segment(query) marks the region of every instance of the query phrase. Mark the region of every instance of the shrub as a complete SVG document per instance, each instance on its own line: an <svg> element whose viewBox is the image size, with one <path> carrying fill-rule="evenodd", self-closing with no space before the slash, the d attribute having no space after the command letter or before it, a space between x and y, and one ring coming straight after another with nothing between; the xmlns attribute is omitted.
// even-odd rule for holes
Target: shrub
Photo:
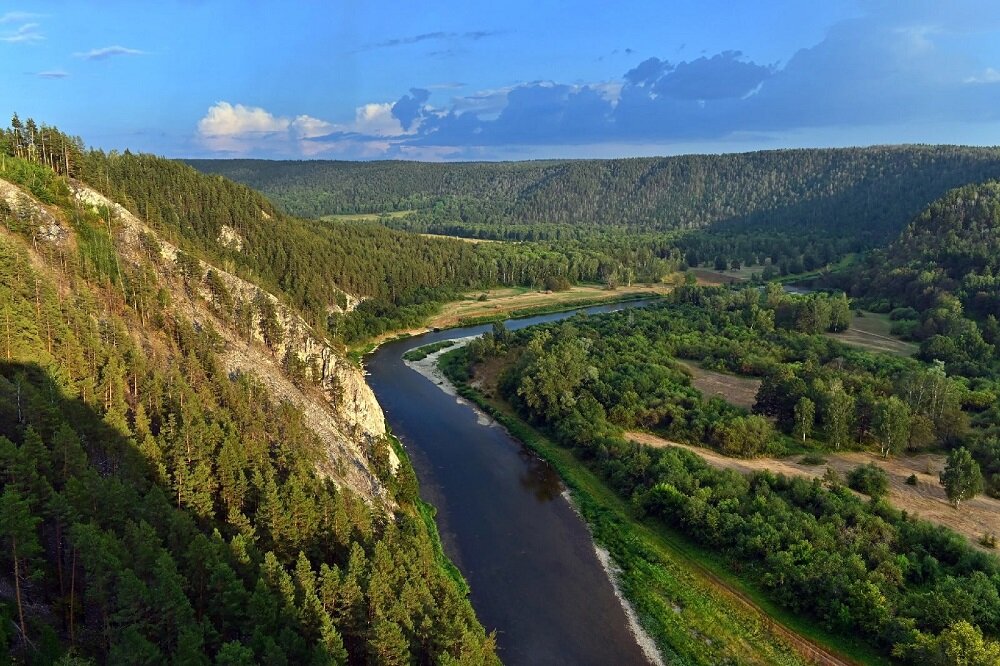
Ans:
<svg viewBox="0 0 1000 666"><path fill-rule="evenodd" d="M980 539L979 543L985 547L992 549L997 549L997 538L996 534L992 532L985 533Z"/></svg>
<svg viewBox="0 0 1000 666"><path fill-rule="evenodd" d="M906 484L908 485L915 486L917 485L917 478L915 474L911 474L906 480Z"/></svg>
<svg viewBox="0 0 1000 666"><path fill-rule="evenodd" d="M914 320L919 318L919 313L914 309L910 307L900 307L892 310L889 315L889 318L894 321L901 320Z"/></svg>
<svg viewBox="0 0 1000 666"><path fill-rule="evenodd" d="M874 499L883 497L888 493L889 485L888 476L884 470L874 463L857 466L848 476L848 484L850 488L870 496Z"/></svg>
<svg viewBox="0 0 1000 666"><path fill-rule="evenodd" d="M821 455L817 453L809 453L804 456L800 459L800 463L806 465L814 466L826 464L827 460Z"/></svg>

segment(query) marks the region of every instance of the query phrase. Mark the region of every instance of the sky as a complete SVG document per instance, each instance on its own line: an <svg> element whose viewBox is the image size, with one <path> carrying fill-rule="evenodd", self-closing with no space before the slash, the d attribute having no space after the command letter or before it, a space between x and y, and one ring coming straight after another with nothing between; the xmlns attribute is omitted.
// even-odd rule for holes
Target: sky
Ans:
<svg viewBox="0 0 1000 666"><path fill-rule="evenodd" d="M52 124L97 148L151 152L170 157L258 157L282 159L383 159L472 160L608 157L900 143L1000 144L1000 0L657 0L646 2L516 0L419 3L327 0L268 2L261 0L52 0L45 2L0 0L0 113Z"/></svg>

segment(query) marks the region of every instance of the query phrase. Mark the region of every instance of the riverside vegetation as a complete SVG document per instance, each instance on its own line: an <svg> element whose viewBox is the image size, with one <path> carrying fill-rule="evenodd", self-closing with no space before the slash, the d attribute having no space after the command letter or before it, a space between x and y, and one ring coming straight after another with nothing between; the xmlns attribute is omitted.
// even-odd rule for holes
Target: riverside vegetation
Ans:
<svg viewBox="0 0 1000 666"><path fill-rule="evenodd" d="M695 454L677 448L651 449L624 439L624 430L644 428L678 440L706 444L735 456L777 455L806 450L875 446L885 456L934 447L951 448L963 455L969 478L981 474L964 447L970 446L986 469L995 464L995 426L982 427L984 413L992 410L997 388L995 374L972 381L945 373L944 365L854 350L820 334L847 321L845 296L789 296L776 289L681 288L666 303L641 310L585 317L511 333L500 327L455 353L451 370L494 357L506 359L496 389L521 417L545 430L629 502L636 516L648 516L719 554L733 571L784 607L839 635L861 635L874 649L908 662L993 664L1000 656L1000 561L975 549L963 537L906 515L879 500L883 486L878 468L859 470L850 483L874 497L870 503L855 497L836 476L814 482L763 472L747 476L710 467ZM720 399L702 400L677 358L696 360L705 366L764 378L751 414Z"/></svg>

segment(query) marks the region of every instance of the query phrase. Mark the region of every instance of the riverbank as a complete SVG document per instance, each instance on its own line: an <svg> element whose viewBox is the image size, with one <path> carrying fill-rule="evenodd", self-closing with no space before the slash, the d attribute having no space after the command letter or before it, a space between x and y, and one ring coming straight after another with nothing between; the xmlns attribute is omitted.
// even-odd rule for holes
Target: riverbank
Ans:
<svg viewBox="0 0 1000 666"><path fill-rule="evenodd" d="M620 581L621 569L616 563L607 549L600 547L594 538L594 550L628 619L629 628L639 646L651 664L658 666L666 666L653 637L643 628L636 611L629 602L622 590ZM406 365L434 383L448 395L457 396L458 388L440 367L439 362L444 354L462 348L478 336L468 336L453 340L453 344L444 348L434 349L421 358L414 360L405 360ZM482 405L473 404L480 425L488 426L497 424L492 417L482 410ZM570 492L566 499L587 523L586 519Z"/></svg>
<svg viewBox="0 0 1000 666"><path fill-rule="evenodd" d="M427 321L426 325L405 329L399 329L385 332L349 350L348 356L357 362L385 343L431 332L525 317L559 313L597 305L608 305L663 297L672 290L672 286L663 283L652 285L639 285L613 290L593 285L579 285L562 292L552 292L520 287L496 289L470 294L464 298L442 304L441 310ZM486 301L479 301L480 294L486 294Z"/></svg>
<svg viewBox="0 0 1000 666"><path fill-rule="evenodd" d="M622 571L618 579L623 593L666 659L671 662L712 664L722 662L792 664L813 663L829 664L888 663L866 646L827 633L775 606L756 590L734 576L714 554L698 548L662 524L636 518L630 507L568 450L556 444L518 418L508 405L497 399L486 397L463 380L461 368L454 365L455 354L443 354L446 373L456 384L458 394L475 403L510 432L555 467L573 495L574 502L589 525L596 542L609 552Z"/></svg>

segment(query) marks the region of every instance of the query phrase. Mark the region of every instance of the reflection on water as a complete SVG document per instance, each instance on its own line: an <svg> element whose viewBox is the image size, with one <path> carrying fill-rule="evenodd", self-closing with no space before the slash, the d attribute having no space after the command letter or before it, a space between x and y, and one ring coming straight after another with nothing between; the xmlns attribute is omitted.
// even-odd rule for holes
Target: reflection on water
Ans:
<svg viewBox="0 0 1000 666"><path fill-rule="evenodd" d="M526 449L522 448L519 455L525 463L526 468L519 478L519 482L522 487L530 491L539 502L546 502L551 501L559 497L563 491L563 487L560 477L553 467Z"/></svg>

